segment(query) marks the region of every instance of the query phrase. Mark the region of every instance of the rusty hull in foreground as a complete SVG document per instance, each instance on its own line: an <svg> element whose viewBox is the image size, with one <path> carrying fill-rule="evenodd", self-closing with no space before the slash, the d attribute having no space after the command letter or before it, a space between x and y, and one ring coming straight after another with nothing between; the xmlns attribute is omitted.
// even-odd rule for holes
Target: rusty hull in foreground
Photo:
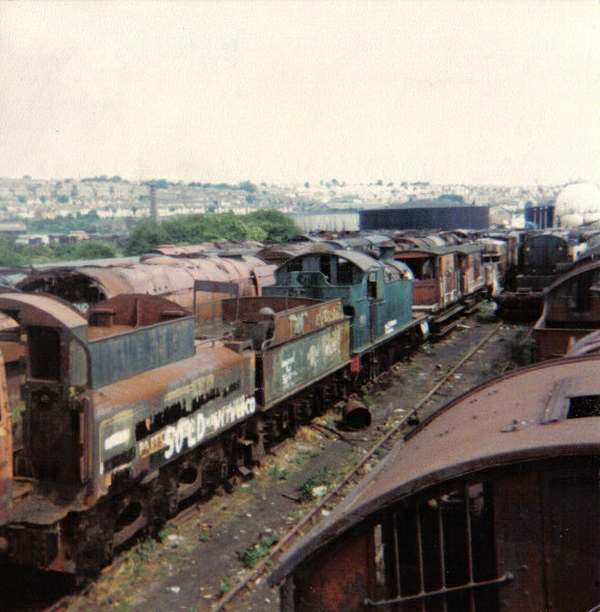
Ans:
<svg viewBox="0 0 600 612"><path fill-rule="evenodd" d="M288 552L269 580L281 586L282 610L306 611L363 610L520 612L588 610L600 602L600 498L597 478L600 466L600 357L596 356L545 362L490 381L459 397L411 434L305 539Z"/></svg>

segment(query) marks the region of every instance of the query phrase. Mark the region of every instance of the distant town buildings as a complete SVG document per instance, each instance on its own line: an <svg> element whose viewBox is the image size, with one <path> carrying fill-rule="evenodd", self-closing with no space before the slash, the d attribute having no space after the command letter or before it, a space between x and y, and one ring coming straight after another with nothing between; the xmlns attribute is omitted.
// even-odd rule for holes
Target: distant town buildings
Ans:
<svg viewBox="0 0 600 612"><path fill-rule="evenodd" d="M313 183L274 185L256 184L246 181L238 185L172 182L162 179L151 181L130 181L117 177L93 177L81 179L43 180L26 176L18 179L0 178L0 235L17 236L27 232L26 225L35 220L50 220L94 213L99 219L114 220L120 231L126 231L125 220L134 221L150 217L160 219L189 214L230 212L244 214L262 208L275 208L294 215L306 229L320 220L316 215L332 212L341 213L352 212L351 216L341 216L334 222L350 228L356 225L358 209L384 209L391 205L410 204L414 200L433 199L445 193L463 197L466 202L489 207L491 222L514 223L522 222L525 202L534 204L554 200L565 185L547 186L517 186L446 184L433 184L426 182L387 182L380 180L365 184L354 184L334 178Z"/></svg>

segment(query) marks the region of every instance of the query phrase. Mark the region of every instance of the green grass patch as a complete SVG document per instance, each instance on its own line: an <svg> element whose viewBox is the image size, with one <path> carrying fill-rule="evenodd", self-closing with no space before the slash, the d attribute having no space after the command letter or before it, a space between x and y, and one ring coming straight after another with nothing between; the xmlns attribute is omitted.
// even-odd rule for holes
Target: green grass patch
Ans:
<svg viewBox="0 0 600 612"><path fill-rule="evenodd" d="M267 535L269 536L264 536L255 544L241 552L238 552L238 557L244 566L249 569L255 567L256 564L268 555L270 548L277 542L277 538L273 535Z"/></svg>
<svg viewBox="0 0 600 612"><path fill-rule="evenodd" d="M299 487L300 496L302 501L310 501L323 496L323 487L325 488L325 492L327 492L334 482L336 475L329 467L323 467L313 476L312 476Z"/></svg>

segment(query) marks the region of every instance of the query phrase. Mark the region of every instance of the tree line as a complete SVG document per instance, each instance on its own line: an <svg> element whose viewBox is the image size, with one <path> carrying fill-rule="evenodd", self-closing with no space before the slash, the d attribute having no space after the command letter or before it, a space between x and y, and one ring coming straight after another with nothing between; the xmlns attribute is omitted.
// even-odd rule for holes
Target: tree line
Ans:
<svg viewBox="0 0 600 612"><path fill-rule="evenodd" d="M77 218L63 218L52 221L34 221L29 224L29 232L51 232L60 233L75 230L89 231L91 239L69 244L35 245L18 245L10 238L0 238L0 266L13 267L26 267L34 264L73 260L109 258L127 255L140 255L148 252L161 244L196 244L202 242L233 240L253 240L261 242L285 242L298 234L299 230L290 217L276 210L264 209L241 216L230 213L179 216L159 223L152 220L139 221L128 235L113 241L94 239L93 234L95 229L102 224L95 213Z"/></svg>

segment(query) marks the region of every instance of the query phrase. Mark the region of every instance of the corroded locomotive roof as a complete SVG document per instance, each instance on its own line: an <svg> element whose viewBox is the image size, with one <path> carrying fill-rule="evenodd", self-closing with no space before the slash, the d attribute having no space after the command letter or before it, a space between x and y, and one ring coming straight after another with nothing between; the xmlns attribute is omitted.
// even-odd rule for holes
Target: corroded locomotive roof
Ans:
<svg viewBox="0 0 600 612"><path fill-rule="evenodd" d="M600 417L566 418L573 398L600 395L600 357L596 355L548 362L522 369L483 384L449 403L436 415L410 435L405 444L398 444L390 453L327 518L323 523L311 531L306 538L288 552L269 580L275 584L292 572L305 559L315 551L371 514L433 485L471 473L498 466L555 456L599 454L600 448Z"/></svg>

